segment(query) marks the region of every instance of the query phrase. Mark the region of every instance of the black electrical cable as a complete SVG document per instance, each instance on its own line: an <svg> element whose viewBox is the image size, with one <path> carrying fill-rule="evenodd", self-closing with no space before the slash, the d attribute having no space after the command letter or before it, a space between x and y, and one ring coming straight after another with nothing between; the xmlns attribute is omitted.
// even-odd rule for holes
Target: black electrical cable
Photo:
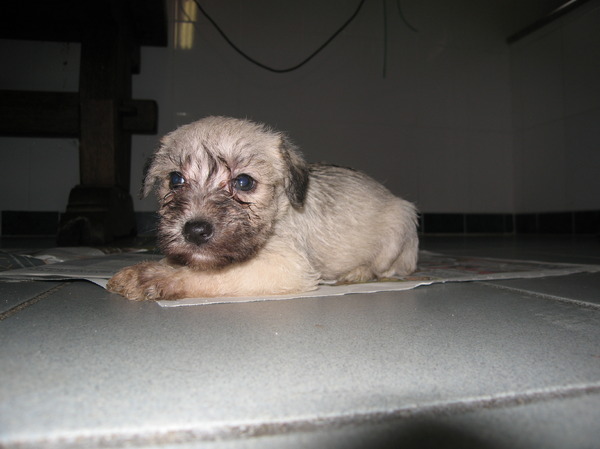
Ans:
<svg viewBox="0 0 600 449"><path fill-rule="evenodd" d="M415 32L418 32L418 30L409 23L406 19L404 15L401 7L400 0L398 0L396 1L398 12L402 20L408 28Z"/></svg>
<svg viewBox="0 0 600 449"><path fill-rule="evenodd" d="M200 11L211 23L228 44L239 54L250 62L266 70L276 73L287 73L296 70L306 64L318 54L346 28L356 17L362 8L366 0L361 0L358 6L354 12L338 30L309 56L299 63L291 67L283 69L279 69L268 66L256 60L248 55L236 46L210 15L203 9L198 0L194 0L194 2Z"/></svg>

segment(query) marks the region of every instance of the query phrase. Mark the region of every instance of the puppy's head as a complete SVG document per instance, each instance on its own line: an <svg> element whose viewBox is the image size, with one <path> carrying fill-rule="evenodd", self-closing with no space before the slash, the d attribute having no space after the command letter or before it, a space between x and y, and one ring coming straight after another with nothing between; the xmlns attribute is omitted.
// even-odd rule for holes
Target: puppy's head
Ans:
<svg viewBox="0 0 600 449"><path fill-rule="evenodd" d="M159 244L165 255L176 262L200 269L216 269L252 258L269 238L277 220L287 213L290 207L302 208L308 185L308 167L304 160L285 136L262 125L245 120L221 117L209 117L181 127L163 138L161 146L149 161L143 187L144 197L155 188L160 205Z"/></svg>

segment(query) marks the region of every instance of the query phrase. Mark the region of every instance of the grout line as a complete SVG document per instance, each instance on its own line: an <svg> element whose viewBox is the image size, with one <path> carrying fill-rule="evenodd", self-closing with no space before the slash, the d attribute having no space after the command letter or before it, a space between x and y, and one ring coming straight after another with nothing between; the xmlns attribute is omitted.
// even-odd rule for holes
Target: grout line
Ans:
<svg viewBox="0 0 600 449"><path fill-rule="evenodd" d="M28 300L21 303L15 306L4 312L0 313L0 321L4 320L26 308L42 300L58 291L68 284L67 282L63 282L56 286L55 286L48 290L33 297Z"/></svg>
<svg viewBox="0 0 600 449"><path fill-rule="evenodd" d="M14 446L20 449L31 449L43 446L49 449L63 449L89 447L107 448L190 444L215 441L231 441L244 439L340 429L351 426L371 425L393 423L399 420L424 417L443 417L479 411L521 406L551 401L568 399L600 394L600 382L586 384L578 384L559 387L551 387L483 396L478 396L460 400L423 404L411 404L401 408L388 411L357 413L349 415L342 415L301 418L278 421L240 421L229 424L216 423L194 428L184 428L166 429L147 432L130 432L91 434L82 434L43 439L14 441ZM10 441L5 447L12 447Z"/></svg>
<svg viewBox="0 0 600 449"><path fill-rule="evenodd" d="M597 304L585 301L554 295L539 292L532 290L521 288L502 285L489 282L481 282L480 280L479 284L481 284L492 287L504 290L521 293L528 294L528 295L550 300L569 304L584 308L595 310L600 310L600 304Z"/></svg>

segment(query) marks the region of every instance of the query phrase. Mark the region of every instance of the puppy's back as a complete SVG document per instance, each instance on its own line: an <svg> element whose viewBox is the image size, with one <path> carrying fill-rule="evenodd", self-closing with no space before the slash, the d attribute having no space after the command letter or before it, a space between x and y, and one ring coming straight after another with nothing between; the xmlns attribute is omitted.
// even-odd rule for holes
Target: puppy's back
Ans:
<svg viewBox="0 0 600 449"><path fill-rule="evenodd" d="M306 201L303 209L296 212L298 226L302 227L311 263L320 271L323 279L356 282L412 272L416 267L418 244L416 228L417 213L414 205L394 195L382 185L363 173L352 169L322 164L311 164L310 177Z"/></svg>

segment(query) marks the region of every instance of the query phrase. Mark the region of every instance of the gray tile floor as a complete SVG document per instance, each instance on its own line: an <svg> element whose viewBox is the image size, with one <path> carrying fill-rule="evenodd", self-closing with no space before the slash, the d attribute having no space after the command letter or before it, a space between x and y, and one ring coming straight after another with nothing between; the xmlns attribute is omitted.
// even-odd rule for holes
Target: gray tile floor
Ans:
<svg viewBox="0 0 600 449"><path fill-rule="evenodd" d="M162 309L154 303L132 303L84 282L0 282L0 447L14 448L44 447L293 448L450 447L509 448L600 448L600 273L536 279L434 285L401 292L269 302ZM421 242L424 249L449 253L547 261L600 264L600 239L595 238L429 237Z"/></svg>

